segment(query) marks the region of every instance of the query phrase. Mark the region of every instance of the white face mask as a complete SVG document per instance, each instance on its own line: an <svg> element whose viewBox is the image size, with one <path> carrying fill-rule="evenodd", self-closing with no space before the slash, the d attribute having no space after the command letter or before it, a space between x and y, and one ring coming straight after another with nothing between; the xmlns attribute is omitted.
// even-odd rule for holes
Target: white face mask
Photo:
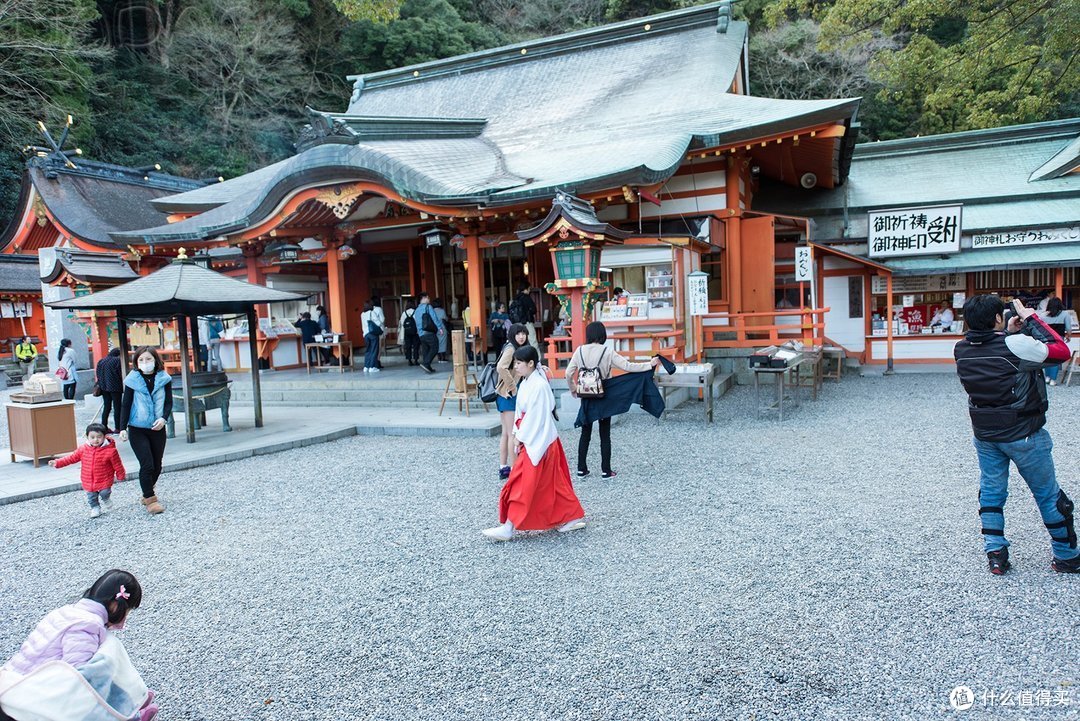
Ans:
<svg viewBox="0 0 1080 721"><path fill-rule="evenodd" d="M152 360L140 360L138 364L140 371L144 374L148 375L154 372L155 366L155 362Z"/></svg>

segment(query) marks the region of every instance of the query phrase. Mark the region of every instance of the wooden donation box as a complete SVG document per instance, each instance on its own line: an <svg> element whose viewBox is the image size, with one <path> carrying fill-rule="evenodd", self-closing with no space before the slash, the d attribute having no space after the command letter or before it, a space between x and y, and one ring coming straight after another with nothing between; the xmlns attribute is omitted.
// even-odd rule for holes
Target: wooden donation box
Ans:
<svg viewBox="0 0 1080 721"><path fill-rule="evenodd" d="M11 461L15 463L16 455L32 458L35 467L39 467L41 459L69 453L77 448L75 413L75 402L69 399L44 403L6 403Z"/></svg>

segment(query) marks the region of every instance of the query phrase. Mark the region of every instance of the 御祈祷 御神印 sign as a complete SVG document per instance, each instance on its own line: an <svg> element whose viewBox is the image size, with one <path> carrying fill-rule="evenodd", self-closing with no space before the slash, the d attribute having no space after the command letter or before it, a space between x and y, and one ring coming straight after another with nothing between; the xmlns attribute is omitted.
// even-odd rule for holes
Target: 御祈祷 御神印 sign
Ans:
<svg viewBox="0 0 1080 721"><path fill-rule="evenodd" d="M872 211L868 212L868 244L869 256L877 258L943 254L959 252L962 223L962 205L953 205Z"/></svg>

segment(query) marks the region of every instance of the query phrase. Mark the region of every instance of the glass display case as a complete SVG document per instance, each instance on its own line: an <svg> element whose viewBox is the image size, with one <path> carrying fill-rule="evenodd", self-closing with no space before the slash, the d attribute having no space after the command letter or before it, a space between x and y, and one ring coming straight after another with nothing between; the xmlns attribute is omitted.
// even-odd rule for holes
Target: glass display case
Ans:
<svg viewBox="0 0 1080 721"><path fill-rule="evenodd" d="M655 264L646 266L645 278L646 282L646 293L650 308L671 308L674 304L674 279L671 262L662 264Z"/></svg>

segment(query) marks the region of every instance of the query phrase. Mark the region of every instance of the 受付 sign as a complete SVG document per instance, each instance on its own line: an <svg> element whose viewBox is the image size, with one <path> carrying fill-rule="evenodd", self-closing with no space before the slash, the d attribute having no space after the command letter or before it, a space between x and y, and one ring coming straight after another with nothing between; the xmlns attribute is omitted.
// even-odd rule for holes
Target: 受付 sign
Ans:
<svg viewBox="0 0 1080 721"><path fill-rule="evenodd" d="M962 205L899 209L868 212L868 246L870 257L896 257L920 255L932 255L958 252L960 248Z"/></svg>

